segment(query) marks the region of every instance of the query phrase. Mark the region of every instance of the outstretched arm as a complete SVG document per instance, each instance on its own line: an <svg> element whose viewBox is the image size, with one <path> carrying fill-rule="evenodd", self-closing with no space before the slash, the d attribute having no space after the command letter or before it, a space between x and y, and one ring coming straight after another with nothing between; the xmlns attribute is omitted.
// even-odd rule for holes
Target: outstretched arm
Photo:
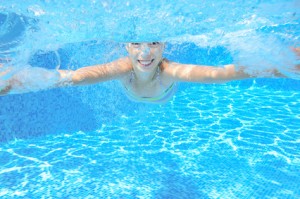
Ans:
<svg viewBox="0 0 300 199"><path fill-rule="evenodd" d="M1 80L1 76L5 75L0 73L0 95L3 95L11 93L21 93L40 90L49 88L66 86L71 85L84 85L116 79L120 77L126 73L131 70L131 65L128 58L121 58L121 59L114 61L110 63L92 66L84 67L74 71L68 70L49 70L41 68L33 68L29 67L17 73L7 80ZM5 71L6 73L10 71Z"/></svg>
<svg viewBox="0 0 300 199"><path fill-rule="evenodd" d="M221 83L226 82L232 80L251 78L252 77L248 74L243 71L245 70L236 70L236 67L233 65L226 65L223 67L218 67L198 65L181 64L179 63L170 62L166 68L165 70L166 74L176 81L190 82L211 83Z"/></svg>
<svg viewBox="0 0 300 199"><path fill-rule="evenodd" d="M70 83L74 85L85 85L92 84L100 82L109 81L107 80L117 79L121 77L125 74L132 70L132 67L128 58L126 57L125 57L109 63L91 66L81 68L75 71L71 71L71 78L67 77L70 76L70 71L64 70L59 70L61 77L61 83L64 84L64 79L70 79L71 81Z"/></svg>
<svg viewBox="0 0 300 199"><path fill-rule="evenodd" d="M191 82L210 83L222 83L234 80L238 80L252 78L264 78L262 77L270 78L274 78L278 77L282 78L286 78L286 76L282 74L276 69L268 69L264 71L259 72L255 72L248 73L245 66L236 66L232 64L226 65L223 67L218 67L198 65L183 64L172 62L166 61L165 66L165 73L167 76L175 81ZM295 69L300 72L300 65L295 65ZM297 52L300 58L300 50L298 47Z"/></svg>
<svg viewBox="0 0 300 199"><path fill-rule="evenodd" d="M163 66L166 75L175 81L197 82L206 83L221 83L236 80L251 78L268 77L266 78L273 77L271 78L278 77L284 78L287 77L276 69L268 69L264 71L260 71L248 73L247 67L242 66L238 66L231 64L223 66L225 67L202 66L198 65L182 64L173 62L165 61ZM300 57L300 48L292 48L296 55L299 61ZM300 72L300 66L299 64L293 67L297 73Z"/></svg>
<svg viewBox="0 0 300 199"><path fill-rule="evenodd" d="M48 70L43 68L24 66L22 69L18 68L14 68L10 66L5 67L5 69L3 65L0 65L0 70L2 67L2 71L0 74L0 95L10 94L23 93L45 89L53 87L59 82L61 77L59 72L56 70Z"/></svg>

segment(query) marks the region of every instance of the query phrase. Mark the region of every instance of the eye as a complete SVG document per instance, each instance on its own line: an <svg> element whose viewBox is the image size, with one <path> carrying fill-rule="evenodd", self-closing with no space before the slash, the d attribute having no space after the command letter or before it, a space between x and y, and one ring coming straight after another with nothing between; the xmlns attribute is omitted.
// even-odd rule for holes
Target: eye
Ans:
<svg viewBox="0 0 300 199"><path fill-rule="evenodd" d="M131 43L131 46L135 48L141 47L139 46L142 44L139 43Z"/></svg>
<svg viewBox="0 0 300 199"><path fill-rule="evenodd" d="M158 47L160 44L160 42L152 42L147 44L149 45L147 46L152 47Z"/></svg>

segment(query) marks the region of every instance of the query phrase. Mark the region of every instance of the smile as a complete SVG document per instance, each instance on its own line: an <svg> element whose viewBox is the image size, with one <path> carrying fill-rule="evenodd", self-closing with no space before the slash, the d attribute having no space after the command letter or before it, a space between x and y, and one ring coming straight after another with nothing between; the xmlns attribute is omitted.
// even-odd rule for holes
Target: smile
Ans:
<svg viewBox="0 0 300 199"><path fill-rule="evenodd" d="M146 67L151 65L153 63L154 59L150 60L138 60L138 61L141 65Z"/></svg>

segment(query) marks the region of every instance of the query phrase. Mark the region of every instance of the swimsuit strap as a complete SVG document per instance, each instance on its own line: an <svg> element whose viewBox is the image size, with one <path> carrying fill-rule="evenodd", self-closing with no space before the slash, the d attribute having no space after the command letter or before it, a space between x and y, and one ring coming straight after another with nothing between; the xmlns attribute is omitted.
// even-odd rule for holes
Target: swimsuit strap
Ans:
<svg viewBox="0 0 300 199"><path fill-rule="evenodd" d="M129 82L132 83L135 78L133 68L131 71Z"/></svg>
<svg viewBox="0 0 300 199"><path fill-rule="evenodd" d="M161 74L160 63L156 71L156 77L159 82L160 85L162 85L162 83L160 75Z"/></svg>
<svg viewBox="0 0 300 199"><path fill-rule="evenodd" d="M127 92L128 96L135 101L145 101L155 103L163 103L169 100L175 93L177 89L176 83L172 83L165 91L158 96L154 97L141 97L135 96L124 84L124 87Z"/></svg>
<svg viewBox="0 0 300 199"><path fill-rule="evenodd" d="M164 102L166 101L173 96L176 91L176 88L175 83L172 83L161 95L154 97L139 97L135 96L124 84L125 89L131 98L136 100L137 101L146 101L156 103ZM161 79L160 72L161 74L161 68L160 68L162 61L161 61L158 66L155 74L153 78L156 78L161 86L163 85ZM134 71L132 68L130 76L129 83L131 83L135 80L135 76Z"/></svg>

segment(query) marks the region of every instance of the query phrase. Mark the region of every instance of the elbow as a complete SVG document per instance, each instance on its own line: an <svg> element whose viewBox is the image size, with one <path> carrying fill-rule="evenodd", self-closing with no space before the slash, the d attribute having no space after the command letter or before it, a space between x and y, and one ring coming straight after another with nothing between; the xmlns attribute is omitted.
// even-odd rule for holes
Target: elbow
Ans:
<svg viewBox="0 0 300 199"><path fill-rule="evenodd" d="M232 78L233 74L225 68L216 68L213 71L212 70L210 75L212 82L217 83L226 83L232 80Z"/></svg>
<svg viewBox="0 0 300 199"><path fill-rule="evenodd" d="M211 72L209 76L210 76L211 81L214 83L225 83L236 80L248 78L248 77L244 72L238 71L237 71L235 66L231 64L229 65L227 65L223 68L213 68L215 69L209 72Z"/></svg>

